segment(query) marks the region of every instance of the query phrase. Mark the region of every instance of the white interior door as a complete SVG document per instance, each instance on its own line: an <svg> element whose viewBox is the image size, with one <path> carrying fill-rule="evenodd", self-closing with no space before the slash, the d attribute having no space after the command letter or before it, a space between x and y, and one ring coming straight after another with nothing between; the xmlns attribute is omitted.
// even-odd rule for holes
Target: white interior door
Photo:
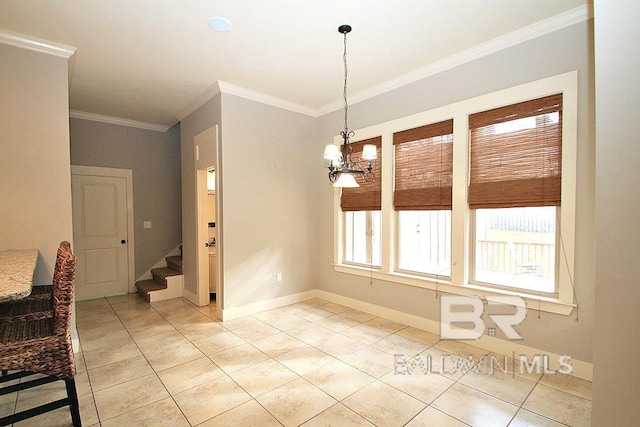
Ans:
<svg viewBox="0 0 640 427"><path fill-rule="evenodd" d="M127 179L122 177L72 174L72 186L74 237L74 251L78 258L76 277L76 296L80 300L127 293L129 288L129 261L128 252L129 246L127 204Z"/></svg>

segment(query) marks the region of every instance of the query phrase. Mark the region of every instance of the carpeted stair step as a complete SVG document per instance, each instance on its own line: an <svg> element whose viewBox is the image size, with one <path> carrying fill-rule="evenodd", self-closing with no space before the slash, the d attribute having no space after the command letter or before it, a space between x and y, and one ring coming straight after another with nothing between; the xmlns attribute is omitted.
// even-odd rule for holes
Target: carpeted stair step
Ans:
<svg viewBox="0 0 640 427"><path fill-rule="evenodd" d="M161 284L154 280L149 279L147 280L142 280L135 283L137 289L137 293L144 299L148 302L150 302L149 296L149 292L157 290L166 289L167 286Z"/></svg>
<svg viewBox="0 0 640 427"><path fill-rule="evenodd" d="M166 287L166 278L172 276L181 275L181 272L168 267L164 267L160 268L151 269L151 273L155 281L160 284L164 284L165 289Z"/></svg>
<svg viewBox="0 0 640 427"><path fill-rule="evenodd" d="M181 274L182 274L182 257L180 256L169 256L165 258L168 267L177 271Z"/></svg>

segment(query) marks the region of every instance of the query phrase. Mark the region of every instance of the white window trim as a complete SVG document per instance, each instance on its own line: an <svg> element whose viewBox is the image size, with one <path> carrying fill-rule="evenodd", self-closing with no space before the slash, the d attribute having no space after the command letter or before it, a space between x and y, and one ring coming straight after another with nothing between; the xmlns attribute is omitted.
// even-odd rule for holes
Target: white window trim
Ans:
<svg viewBox="0 0 640 427"><path fill-rule="evenodd" d="M339 189L334 190L334 269L338 272L367 277L460 295L478 296L482 298L498 295L516 295L524 298L529 308L565 315L569 315L575 306L573 283L575 268L575 235L577 148L577 109L578 101L577 70L477 97L409 116L357 130L352 142L382 136L382 264L380 268L342 264L344 232ZM563 92L562 153L562 200L560 210L560 229L562 233L557 264L558 276L558 292L556 297L469 284L470 248L470 210L467 203L469 144L468 118L470 114ZM393 133L399 131L454 118L454 129L451 258L451 276L437 279L396 271L397 236L395 230L397 215L393 208ZM341 136L335 136L334 143L341 143Z"/></svg>

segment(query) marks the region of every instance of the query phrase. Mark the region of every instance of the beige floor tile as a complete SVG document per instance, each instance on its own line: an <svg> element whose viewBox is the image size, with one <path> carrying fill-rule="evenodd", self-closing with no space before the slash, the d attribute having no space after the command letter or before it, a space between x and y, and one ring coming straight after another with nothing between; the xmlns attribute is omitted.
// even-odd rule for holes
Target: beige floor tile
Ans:
<svg viewBox="0 0 640 427"><path fill-rule="evenodd" d="M188 309L192 308L186 300L182 298L175 298L173 299L165 300L151 303L150 305L159 313L164 316L165 314L176 313L182 312Z"/></svg>
<svg viewBox="0 0 640 427"><path fill-rule="evenodd" d="M302 303L297 303L281 307L282 310L288 313L295 313L301 310L304 310L310 307L312 307L313 306L304 302L300 302Z"/></svg>
<svg viewBox="0 0 640 427"><path fill-rule="evenodd" d="M107 347L116 347L131 342L132 339L129 333L126 329L122 328L104 332L103 334L97 336L82 338L82 345L83 351L91 351Z"/></svg>
<svg viewBox="0 0 640 427"><path fill-rule="evenodd" d="M447 351L441 350L435 347L431 347L426 350L414 358L407 360L406 367L412 366L415 372L420 372L437 373L453 380L457 380L468 372L472 371L476 365L476 359L469 360L452 354Z"/></svg>
<svg viewBox="0 0 640 427"><path fill-rule="evenodd" d="M231 332L224 332L205 338L199 339L192 342L205 354L210 355L216 353L241 345L246 344L246 341Z"/></svg>
<svg viewBox="0 0 640 427"><path fill-rule="evenodd" d="M188 389L211 381L224 375L224 372L208 358L203 356L199 358L167 369L157 373L159 377L171 395L179 393Z"/></svg>
<svg viewBox="0 0 640 427"><path fill-rule="evenodd" d="M250 326L256 326L258 327L265 323L253 316L245 316L242 317L223 322L222 326L231 331L234 331L238 329L243 328Z"/></svg>
<svg viewBox="0 0 640 427"><path fill-rule="evenodd" d="M591 417L591 402L587 399L576 396L539 383L534 389L522 406L523 408L562 423L569 424L576 427L585 426L589 426Z"/></svg>
<svg viewBox="0 0 640 427"><path fill-rule="evenodd" d="M381 377L381 380L386 383L427 404L429 404L454 384L455 382L441 375L433 374L426 374L418 373L414 375L401 375L391 372Z"/></svg>
<svg viewBox="0 0 640 427"><path fill-rule="evenodd" d="M490 427L507 426L510 421L518 409L518 407L461 384L455 384L436 399L431 406L457 419L470 425L481 427L482 426Z"/></svg>
<svg viewBox="0 0 640 427"><path fill-rule="evenodd" d="M375 378L378 378L394 370L394 356L377 349L370 347L366 347L340 359Z"/></svg>
<svg viewBox="0 0 640 427"><path fill-rule="evenodd" d="M470 372L461 377L459 382L475 389L483 392L518 406L522 404L536 384L536 383L515 375L498 371L492 372Z"/></svg>
<svg viewBox="0 0 640 427"><path fill-rule="evenodd" d="M208 323L212 322L211 318L202 313L195 309L189 308L190 309L177 311L164 314L163 317L172 324L177 327L180 326L204 323Z"/></svg>
<svg viewBox="0 0 640 427"><path fill-rule="evenodd" d="M89 370L88 375L94 392L100 390L119 384L148 375L154 372L144 356L139 356Z"/></svg>
<svg viewBox="0 0 640 427"><path fill-rule="evenodd" d="M99 337L107 333L118 330L125 330L125 326L123 324L119 319L107 321L102 321L94 325L90 324L85 325L84 321L78 319L77 326L79 336L81 340L95 337Z"/></svg>
<svg viewBox="0 0 640 427"><path fill-rule="evenodd" d="M276 357L297 348L307 345L307 344L285 333L281 332L280 333L263 338L252 342L252 345L271 357Z"/></svg>
<svg viewBox="0 0 640 427"><path fill-rule="evenodd" d="M185 324L177 325L176 327L178 331L191 341L193 341L204 338L212 336L226 331L219 322L209 321L210 322L191 324Z"/></svg>
<svg viewBox="0 0 640 427"><path fill-rule="evenodd" d="M431 407L427 407L408 423L405 427L464 427L468 425Z"/></svg>
<svg viewBox="0 0 640 427"><path fill-rule="evenodd" d="M324 318L314 323L319 325L332 330L336 332L340 332L360 324L360 322L346 317L339 314Z"/></svg>
<svg viewBox="0 0 640 427"><path fill-rule="evenodd" d="M365 386L374 381L376 379L369 375L339 360L334 360L318 369L305 375L304 378L337 400L341 400Z"/></svg>
<svg viewBox="0 0 640 427"><path fill-rule="evenodd" d="M173 347L179 345L185 345L189 343L189 340L184 337L177 329L173 328L165 331L159 334L142 338L137 338L135 341L143 353L151 353L156 352L168 347Z"/></svg>
<svg viewBox="0 0 640 427"><path fill-rule="evenodd" d="M552 420L524 409L520 409L514 418L509 425L509 427L562 427L566 425Z"/></svg>
<svg viewBox="0 0 640 427"><path fill-rule="evenodd" d="M585 399L592 400L592 382L569 375L563 374L544 374L540 380L540 384L542 384L577 396Z"/></svg>
<svg viewBox="0 0 640 427"><path fill-rule="evenodd" d="M127 328L127 329L134 340L142 340L147 338L161 335L170 333L176 330L175 327L168 322L163 319L160 323L155 324L136 327Z"/></svg>
<svg viewBox="0 0 640 427"><path fill-rule="evenodd" d="M289 382L299 378L298 375L273 359L268 359L243 369L230 373L229 376L246 391L252 396L255 397L271 391Z"/></svg>
<svg viewBox="0 0 640 427"><path fill-rule="evenodd" d="M423 343L406 338L396 334L389 335L371 344L371 346L390 354L394 355L399 354L411 357L420 353L427 349L429 346Z"/></svg>
<svg viewBox="0 0 640 427"><path fill-rule="evenodd" d="M336 400L312 385L304 379L300 378L280 387L270 392L257 397L258 402L265 408L279 421L286 426L297 426L306 421L312 418L335 404Z"/></svg>
<svg viewBox="0 0 640 427"><path fill-rule="evenodd" d="M313 347L307 345L307 346L297 348L291 351L278 356L275 359L291 370L300 375L305 375L323 367L335 360L333 357Z"/></svg>
<svg viewBox="0 0 640 427"><path fill-rule="evenodd" d="M435 344L434 347L454 355L457 355L467 359L470 357L479 362L483 357L490 353L489 351L480 348L469 344L465 342L449 340L442 340Z"/></svg>
<svg viewBox="0 0 640 427"><path fill-rule="evenodd" d="M169 347L165 347L155 350L143 352L149 363L156 372L162 371L166 369L186 363L200 358L204 356L204 353L200 351L197 347L185 339L186 343L182 343Z"/></svg>
<svg viewBox="0 0 640 427"><path fill-rule="evenodd" d="M353 327L340 332L344 335L368 345L369 345L381 339L386 337L392 333L375 327L364 324L360 324Z"/></svg>
<svg viewBox="0 0 640 427"><path fill-rule="evenodd" d="M321 427L344 426L356 427L359 426L367 426L372 427L373 425L365 419L345 406L339 403L338 403L301 425L305 427Z"/></svg>
<svg viewBox="0 0 640 427"><path fill-rule="evenodd" d="M164 427L189 427L190 425L175 403L172 398L166 398L130 412L121 415L101 423L102 427L119 427L127 425L133 426Z"/></svg>
<svg viewBox="0 0 640 427"><path fill-rule="evenodd" d="M128 382L119 384L96 392L94 394L97 409L101 422L115 417L169 397L168 393L161 382L155 374L151 374Z"/></svg>
<svg viewBox="0 0 640 427"><path fill-rule="evenodd" d="M294 328L308 325L308 321L287 312L281 309L270 310L270 311L254 315L254 317L282 331L288 331Z"/></svg>
<svg viewBox="0 0 640 427"><path fill-rule="evenodd" d="M253 341L274 335L281 332L281 331L265 323L260 321L260 323L251 324L234 330L234 333L243 339L249 342Z"/></svg>
<svg viewBox="0 0 640 427"><path fill-rule="evenodd" d="M356 321L361 322L365 322L372 319L377 317L368 313L357 310L352 309L348 309L340 313L343 316Z"/></svg>
<svg viewBox="0 0 640 427"><path fill-rule="evenodd" d="M228 427L232 426L253 427L281 427L280 423L259 404L255 400L251 400L198 425L198 427Z"/></svg>
<svg viewBox="0 0 640 427"><path fill-rule="evenodd" d="M348 307L342 305L327 301L322 299L318 298L306 301L307 304L314 306L333 313L337 313L342 312L348 310Z"/></svg>
<svg viewBox="0 0 640 427"><path fill-rule="evenodd" d="M122 322L128 330L129 329L147 327L155 326L156 325L167 323L166 319L156 312L145 312L144 314L135 316L127 319L122 319Z"/></svg>
<svg viewBox="0 0 640 427"><path fill-rule="evenodd" d="M439 335L432 333L416 328L410 326L403 329L399 330L396 334L412 340L417 341L430 346L436 344L440 339Z"/></svg>
<svg viewBox="0 0 640 427"><path fill-rule="evenodd" d="M288 334L308 344L312 344L323 339L328 337L334 334L335 332L329 329L323 327L319 325L310 322L303 326L299 326L294 328L287 331Z"/></svg>
<svg viewBox="0 0 640 427"><path fill-rule="evenodd" d="M335 314L331 312L315 306L312 306L305 309L295 312L294 315L302 318L309 321L314 322L319 320L330 316Z"/></svg>
<svg viewBox="0 0 640 427"><path fill-rule="evenodd" d="M361 342L337 333L334 334L313 344L315 347L335 357L343 357L348 355L365 347L365 345Z"/></svg>
<svg viewBox="0 0 640 427"><path fill-rule="evenodd" d="M80 329L85 330L91 328L98 328L102 325L106 323L115 322L120 322L120 320L116 314L112 309L108 311L88 314L80 317L77 320Z"/></svg>
<svg viewBox="0 0 640 427"><path fill-rule="evenodd" d="M223 370L227 373L229 373L240 370L269 358L268 356L256 348L249 344L244 344L239 346L210 355L211 360Z"/></svg>
<svg viewBox="0 0 640 427"><path fill-rule="evenodd" d="M390 333L395 333L402 329L406 328L408 326L403 324L386 319L380 317L376 317L372 319L365 322L364 324L378 328L386 331Z"/></svg>
<svg viewBox="0 0 640 427"><path fill-rule="evenodd" d="M235 407L240 405L252 399L245 391L227 376L222 376L212 381L189 389L172 396L191 425L197 425Z"/></svg>
<svg viewBox="0 0 640 427"><path fill-rule="evenodd" d="M375 381L343 400L342 403L372 423L377 426L401 426L405 424L426 407L426 404L380 381Z"/></svg>
<svg viewBox="0 0 640 427"><path fill-rule="evenodd" d="M132 340L124 345L106 347L91 351L87 351L83 352L87 369L92 369L135 357L142 355L137 345Z"/></svg>

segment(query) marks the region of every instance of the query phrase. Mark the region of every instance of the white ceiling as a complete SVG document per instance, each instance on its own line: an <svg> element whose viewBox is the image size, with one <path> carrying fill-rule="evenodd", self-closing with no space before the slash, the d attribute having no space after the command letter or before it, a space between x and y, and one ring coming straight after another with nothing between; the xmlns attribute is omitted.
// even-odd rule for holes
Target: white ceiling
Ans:
<svg viewBox="0 0 640 427"><path fill-rule="evenodd" d="M77 48L71 84L70 101L72 110L167 126L175 125L178 114L219 81L294 103L311 111L325 111L340 105L343 85L342 36L336 29L341 24L348 23L354 28L348 37L349 92L351 98L393 82L401 82L417 72L456 56L503 39L506 34L538 31L541 22L558 21L578 8L585 9L589 0L216 0L1 0L0 5L0 28ZM213 16L224 16L232 21L235 29L228 33L218 33L208 27L206 21Z"/></svg>

